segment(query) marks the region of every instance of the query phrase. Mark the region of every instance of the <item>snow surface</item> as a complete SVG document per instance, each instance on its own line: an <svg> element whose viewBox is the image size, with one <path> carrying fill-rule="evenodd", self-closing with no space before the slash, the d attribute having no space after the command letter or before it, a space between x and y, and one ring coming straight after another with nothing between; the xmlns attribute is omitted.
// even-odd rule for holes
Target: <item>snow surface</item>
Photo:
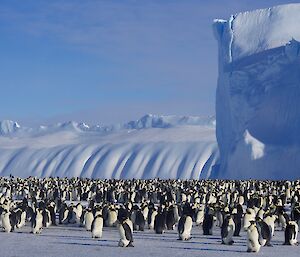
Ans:
<svg viewBox="0 0 300 257"><path fill-rule="evenodd" d="M1 247L1 256L10 257L18 256L19 257L27 257L29 252L31 257L52 257L56 256L71 257L75 257L85 256L92 257L97 256L142 257L150 257L154 256L165 257L171 256L176 257L189 256L193 257L198 256L208 256L212 257L217 256L227 257L252 256L271 256L273 257L286 256L292 257L299 256L299 247L282 245L284 241L284 231L276 231L275 236L272 240L273 247L262 247L259 253L253 254L246 252L247 248L246 243L246 234L243 230L240 237L234 237L235 243L231 246L221 244L220 233L220 228L214 228L214 235L210 236L206 236L202 235L202 228L193 226L192 233L192 239L188 241L178 241L177 231L166 231L165 234L159 235L148 229L143 232L134 232L134 248L123 248L117 247L119 236L118 232L116 228L103 228L103 238L99 240L91 239L91 233L86 231L81 227L76 227L69 225L65 226L51 227L44 229L40 235L29 234L31 226L27 225L14 233L0 233Z"/></svg>
<svg viewBox="0 0 300 257"><path fill-rule="evenodd" d="M0 135L0 176L6 176L10 174L22 177L34 176L43 177L56 176L100 178L152 178L156 177L165 178L206 178L211 177L212 168L218 158L218 153L215 135L215 122L213 117L202 118L198 117L187 117L146 115L140 119L122 125L108 126L90 126L83 123L69 122L35 128L30 128L18 126L18 129L13 129L15 123L10 122L10 128Z"/></svg>
<svg viewBox="0 0 300 257"><path fill-rule="evenodd" d="M299 178L300 154L300 58L300 4L289 4L266 9L236 14L227 21L221 20L215 20L214 31L219 44L219 74L216 101L216 132L220 153L220 168L217 175L222 178L243 179L255 178L260 179L294 179Z"/></svg>

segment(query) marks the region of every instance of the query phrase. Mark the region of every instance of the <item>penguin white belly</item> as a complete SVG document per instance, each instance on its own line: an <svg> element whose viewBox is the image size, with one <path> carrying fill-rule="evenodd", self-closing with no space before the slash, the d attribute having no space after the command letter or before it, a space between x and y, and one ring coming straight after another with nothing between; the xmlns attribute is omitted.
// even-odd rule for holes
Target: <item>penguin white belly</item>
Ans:
<svg viewBox="0 0 300 257"><path fill-rule="evenodd" d="M248 214L246 213L244 217L244 230L247 231L248 227L252 224L249 222L255 220L255 217L254 219L252 214Z"/></svg>
<svg viewBox="0 0 300 257"><path fill-rule="evenodd" d="M120 236L120 240L119 241L118 246L123 247L133 246L132 243L133 239L132 238L133 225L132 223L128 218L127 220L122 223L124 224L117 224ZM129 231L125 231L125 229L127 230Z"/></svg>
<svg viewBox="0 0 300 257"><path fill-rule="evenodd" d="M298 245L298 241L297 240L299 228L297 223L295 222L293 222L294 227L295 225L295 230L293 235L291 239L290 240L290 244L293 245Z"/></svg>
<svg viewBox="0 0 300 257"><path fill-rule="evenodd" d="M63 223L64 224L68 223L68 212L70 212L66 209L63 214L62 224Z"/></svg>
<svg viewBox="0 0 300 257"><path fill-rule="evenodd" d="M196 225L201 225L203 223L204 217L204 210L200 210L197 212L196 219Z"/></svg>
<svg viewBox="0 0 300 257"><path fill-rule="evenodd" d="M85 227L87 231L91 231L91 229L92 223L94 218L93 213L89 212L88 211L85 215Z"/></svg>
<svg viewBox="0 0 300 257"><path fill-rule="evenodd" d="M142 212L145 219L146 221L148 216L149 211L148 207L145 207Z"/></svg>
<svg viewBox="0 0 300 257"><path fill-rule="evenodd" d="M43 217L39 212L36 216L36 220L34 225L33 228L32 232L35 234L38 234L36 233L40 234L41 232L41 231L43 224Z"/></svg>
<svg viewBox="0 0 300 257"><path fill-rule="evenodd" d="M287 223L286 225L286 220L284 216L283 215L279 215L279 222L281 226L282 230L285 230Z"/></svg>
<svg viewBox="0 0 300 257"><path fill-rule="evenodd" d="M270 230L272 236L274 236L275 226L275 219L271 217L266 217L264 220L265 223L269 226Z"/></svg>
<svg viewBox="0 0 300 257"><path fill-rule="evenodd" d="M257 228L254 226L252 225L248 228L247 233L247 238L248 236L247 243L247 247L248 247L247 251L250 252L258 252L260 250L261 246L259 243L259 234Z"/></svg>
<svg viewBox="0 0 300 257"><path fill-rule="evenodd" d="M108 227L112 227L116 225L117 217L117 212L115 211L109 211L108 215L107 224Z"/></svg>
<svg viewBox="0 0 300 257"><path fill-rule="evenodd" d="M182 233L181 235L180 233L180 238L183 240L189 240L191 238L192 222L192 218L189 216L187 216L184 224L184 229Z"/></svg>
<svg viewBox="0 0 300 257"><path fill-rule="evenodd" d="M9 213L8 213L6 214L5 214L0 217L2 217L1 221L2 219L2 226L5 232L9 233L9 231L10 233L12 228L11 226L9 217Z"/></svg>
<svg viewBox="0 0 300 257"><path fill-rule="evenodd" d="M18 225L17 223L17 228L21 228L21 227L25 226L26 220L26 213L24 210L21 215L20 223Z"/></svg>
<svg viewBox="0 0 300 257"><path fill-rule="evenodd" d="M174 217L176 224L178 222L180 218L178 208L175 204L173 211L174 211Z"/></svg>
<svg viewBox="0 0 300 257"><path fill-rule="evenodd" d="M155 212L152 212L149 226L149 229L154 229L154 224L155 218L157 214L157 211L153 211Z"/></svg>
<svg viewBox="0 0 300 257"><path fill-rule="evenodd" d="M96 217L94 222L93 223L92 234L92 238L100 238L102 237L103 227L103 218L101 217Z"/></svg>
<svg viewBox="0 0 300 257"><path fill-rule="evenodd" d="M234 243L233 238L234 233L235 229L235 222L234 224L233 220L231 220L228 225L227 228L227 236L223 238L223 240L224 244L229 245Z"/></svg>
<svg viewBox="0 0 300 257"><path fill-rule="evenodd" d="M122 225L120 224L118 224L119 233L120 235L120 239L118 245L120 247L125 247L129 244L129 240L127 240L125 235L125 231Z"/></svg>

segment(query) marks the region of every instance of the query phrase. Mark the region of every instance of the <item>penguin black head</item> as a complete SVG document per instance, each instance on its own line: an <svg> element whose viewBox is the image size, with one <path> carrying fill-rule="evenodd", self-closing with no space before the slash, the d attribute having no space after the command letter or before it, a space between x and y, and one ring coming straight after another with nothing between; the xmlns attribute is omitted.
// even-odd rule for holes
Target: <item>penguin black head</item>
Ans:
<svg viewBox="0 0 300 257"><path fill-rule="evenodd" d="M129 216L129 214L127 210L123 207L121 207L118 212L118 214L117 218L120 223L124 222Z"/></svg>

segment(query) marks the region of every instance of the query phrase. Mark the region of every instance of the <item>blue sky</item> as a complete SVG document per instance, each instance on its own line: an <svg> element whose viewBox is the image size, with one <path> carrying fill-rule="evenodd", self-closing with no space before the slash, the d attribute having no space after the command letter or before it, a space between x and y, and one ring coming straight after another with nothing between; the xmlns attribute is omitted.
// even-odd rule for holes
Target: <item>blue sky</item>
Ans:
<svg viewBox="0 0 300 257"><path fill-rule="evenodd" d="M198 0L110 0L95 1L88 0L0 0L0 85L1 89L0 118L17 120L26 125L46 124L61 121L72 120L83 121L94 124L107 124L136 119L146 113L186 115L214 115L215 93L217 78L217 45L212 32L212 22L214 18L227 18L233 13L298 1L260 0L233 0L229 1L215 0L206 1Z"/></svg>

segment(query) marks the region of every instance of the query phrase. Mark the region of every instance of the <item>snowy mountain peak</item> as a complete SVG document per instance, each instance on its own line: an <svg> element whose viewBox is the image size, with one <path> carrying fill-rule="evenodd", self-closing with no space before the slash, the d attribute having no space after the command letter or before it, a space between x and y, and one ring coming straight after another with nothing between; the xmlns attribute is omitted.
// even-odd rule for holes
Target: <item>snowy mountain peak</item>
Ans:
<svg viewBox="0 0 300 257"><path fill-rule="evenodd" d="M148 114L135 121L132 121L127 124L128 128L135 129L157 128L166 128L178 126L189 125L199 125L214 126L215 117L213 116L204 117L192 116L185 116L165 115L167 116L159 115Z"/></svg>
<svg viewBox="0 0 300 257"><path fill-rule="evenodd" d="M17 131L21 128L19 124L17 122L10 120L2 120L4 121L0 121L0 134L3 135L7 135L13 133Z"/></svg>
<svg viewBox="0 0 300 257"><path fill-rule="evenodd" d="M107 126L103 126L97 125L91 126L83 122L77 123L79 122L71 121L46 126L42 125L36 128L20 127L18 123L13 121L7 120L0 122L0 135L4 136L9 134L10 136L17 132L23 132L22 135L43 135L49 133L54 133L62 131L69 131L77 133L86 132L90 132L109 133L124 130L136 130L154 128L167 128L179 126L189 125L193 125L195 126L200 125L214 127L215 125L215 120L214 116L203 117L189 116L178 116L172 115L166 116L158 115L148 114L135 121L131 121L127 123L123 124L118 124Z"/></svg>

